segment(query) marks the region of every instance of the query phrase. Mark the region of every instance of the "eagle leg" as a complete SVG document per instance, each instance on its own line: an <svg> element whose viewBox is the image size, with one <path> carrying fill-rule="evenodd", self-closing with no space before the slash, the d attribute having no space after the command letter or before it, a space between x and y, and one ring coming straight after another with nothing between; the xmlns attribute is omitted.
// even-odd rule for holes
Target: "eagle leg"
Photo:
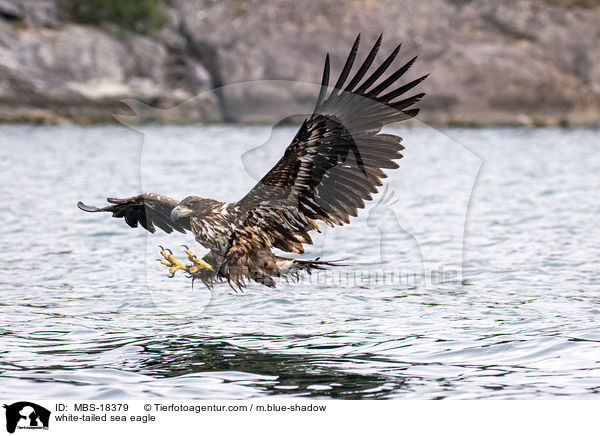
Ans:
<svg viewBox="0 0 600 436"><path fill-rule="evenodd" d="M188 255L188 260L192 262L193 264L189 266L188 272L193 275L202 269L206 269L213 270L212 266L203 260L192 253L186 245L182 245L185 249L184 252Z"/></svg>
<svg viewBox="0 0 600 436"><path fill-rule="evenodd" d="M180 270L189 271L189 267L185 265L175 258L170 249L165 249L161 246L159 246L161 249L160 253L165 260L160 261L160 263L169 267L169 271L170 275L169 277L173 277L176 271Z"/></svg>

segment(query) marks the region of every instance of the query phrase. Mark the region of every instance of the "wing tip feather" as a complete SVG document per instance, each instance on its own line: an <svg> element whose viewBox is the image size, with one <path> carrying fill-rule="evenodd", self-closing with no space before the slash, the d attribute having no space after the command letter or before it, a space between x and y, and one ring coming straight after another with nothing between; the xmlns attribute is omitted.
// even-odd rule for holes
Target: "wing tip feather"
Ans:
<svg viewBox="0 0 600 436"><path fill-rule="evenodd" d="M77 203L77 207L82 210L86 212L98 212L100 209L94 206L87 205L82 202L83 201L78 201Z"/></svg>

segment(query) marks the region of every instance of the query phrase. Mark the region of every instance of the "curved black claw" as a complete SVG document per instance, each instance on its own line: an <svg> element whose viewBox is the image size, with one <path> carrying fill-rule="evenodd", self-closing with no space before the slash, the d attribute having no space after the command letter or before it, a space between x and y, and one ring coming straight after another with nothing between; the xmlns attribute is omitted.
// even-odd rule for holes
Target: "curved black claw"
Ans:
<svg viewBox="0 0 600 436"><path fill-rule="evenodd" d="M165 251L172 255L173 254L171 250L167 248L166 249L161 245L159 245L159 248L163 251Z"/></svg>
<svg viewBox="0 0 600 436"><path fill-rule="evenodd" d="M169 278L173 278L175 274L173 273L171 273L166 276Z"/></svg>
<svg viewBox="0 0 600 436"><path fill-rule="evenodd" d="M188 246L184 244L184 245L181 246L187 250L189 250L189 247Z"/></svg>

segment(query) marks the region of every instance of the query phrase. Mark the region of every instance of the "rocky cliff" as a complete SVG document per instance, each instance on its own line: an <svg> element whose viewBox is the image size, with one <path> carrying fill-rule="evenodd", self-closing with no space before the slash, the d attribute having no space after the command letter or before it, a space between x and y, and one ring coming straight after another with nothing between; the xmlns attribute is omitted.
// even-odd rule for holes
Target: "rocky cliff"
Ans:
<svg viewBox="0 0 600 436"><path fill-rule="evenodd" d="M427 95L422 104L421 121L439 124L595 124L600 118L600 4L590 1L584 4L546 0L529 1L409 0L304 1L292 0L169 0L164 7L169 19L166 27L143 35L113 24L89 25L78 24L59 0L0 0L0 120L13 122L78 123L114 122L113 113L128 113L121 99L138 99L153 107L169 108L189 100L184 110L141 112L142 121L174 122L279 121L283 106L312 100L315 96L299 87L285 93L265 79L319 82L325 53L331 52L333 68L339 70L356 35L361 33L365 51L381 32L384 36L383 51L390 51L401 40L404 59L420 54L411 77L427 72L432 74L422 86ZM238 88L223 85L256 80L255 84ZM260 116L251 116L253 108L260 106Z"/></svg>

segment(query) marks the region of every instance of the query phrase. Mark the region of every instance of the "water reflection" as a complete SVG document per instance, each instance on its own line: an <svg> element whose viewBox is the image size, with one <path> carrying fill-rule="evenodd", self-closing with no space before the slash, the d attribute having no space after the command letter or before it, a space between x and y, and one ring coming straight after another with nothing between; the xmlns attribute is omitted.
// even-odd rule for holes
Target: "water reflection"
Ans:
<svg viewBox="0 0 600 436"><path fill-rule="evenodd" d="M362 364L360 359L335 358L330 356L282 354L264 352L242 348L223 341L206 340L191 337L153 342L143 345L139 354L139 365L136 369L143 373L157 377L177 377L188 374L205 373L218 377L220 373L239 373L234 382L258 388L263 394L310 396L325 396L332 398L359 399L364 398L382 398L406 385L402 377L352 373L336 369Z"/></svg>

